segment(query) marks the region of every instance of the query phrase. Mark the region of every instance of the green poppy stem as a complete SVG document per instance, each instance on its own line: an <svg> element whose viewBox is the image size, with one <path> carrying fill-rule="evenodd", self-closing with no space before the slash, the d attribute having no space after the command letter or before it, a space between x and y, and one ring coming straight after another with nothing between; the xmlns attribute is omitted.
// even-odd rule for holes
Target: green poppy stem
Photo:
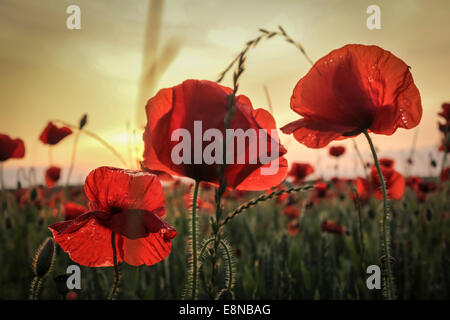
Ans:
<svg viewBox="0 0 450 320"><path fill-rule="evenodd" d="M4 166L3 162L1 163L0 164L0 181L1 187L0 191L1 189L2 193L5 188L6 190L4 183L4 175L3 177L4 171Z"/></svg>
<svg viewBox="0 0 450 320"><path fill-rule="evenodd" d="M443 151L444 153L442 158L441 167L438 179L438 188L440 191L441 181L441 177L444 173L447 160L448 146L447 148L448 140L449 136L447 135L449 134L448 129L448 125L446 125L444 136L444 140Z"/></svg>
<svg viewBox="0 0 450 320"><path fill-rule="evenodd" d="M370 146L379 177L382 190L383 198L383 208L382 231L383 235L382 240L386 266L387 267L382 269L385 273L384 278L385 278L384 285L385 286L384 290L385 298L389 300L394 299L394 295L392 275L391 265L390 242L390 228L389 230L390 217L388 208L387 191L386 185L377 155L372 141L366 129L363 133L366 137Z"/></svg>
<svg viewBox="0 0 450 320"><path fill-rule="evenodd" d="M191 224L192 222L192 268L193 272L192 277L192 299L195 299L197 292L196 293L197 285L198 267L197 244L197 201L200 182L196 181L195 183L193 196L192 211Z"/></svg>
<svg viewBox="0 0 450 320"><path fill-rule="evenodd" d="M115 232L111 232L111 241L113 253L114 273L114 278L113 283L109 297L109 300L114 300L118 292L120 281L121 275L120 270L120 266L117 262L117 254L115 240Z"/></svg>

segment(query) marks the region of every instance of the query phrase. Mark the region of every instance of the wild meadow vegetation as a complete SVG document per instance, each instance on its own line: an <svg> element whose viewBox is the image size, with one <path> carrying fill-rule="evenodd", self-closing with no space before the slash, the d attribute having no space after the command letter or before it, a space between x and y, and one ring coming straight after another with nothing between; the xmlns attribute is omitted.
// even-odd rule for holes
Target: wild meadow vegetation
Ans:
<svg viewBox="0 0 450 320"><path fill-rule="evenodd" d="M26 148L22 140L0 133L1 204L0 221L0 299L448 299L450 295L450 205L448 201L450 169L447 165L449 138L450 104L444 103L440 112L441 160L436 159L428 164L417 164L412 156L406 166L418 165L439 167L439 176L419 177L400 172L398 160L378 157L371 136L375 134L391 135L398 129L411 129L419 125L422 115L421 99L408 65L390 52L377 46L350 45L334 50L314 63L301 46L280 27L275 31L260 29L257 37L249 41L216 81L189 79L176 86L160 90L145 106L147 121L143 135L144 151L140 159L141 170L129 170L123 157L107 141L87 129L87 114L75 125L60 121L50 121L39 136L40 142L49 148L49 166L45 173L45 185L37 185L33 168L21 169L15 189L7 189L2 177L9 158L24 158ZM277 125L269 110L253 108L249 98L239 93L239 80L244 75L247 52L259 43L278 36L297 47L313 68L297 82L291 97L291 108L300 118L279 129L311 149L329 148L329 156L337 158L349 150L332 142L364 135L371 150L372 161L364 163L355 142L355 151L365 174L350 179L342 177L336 167L334 179L311 179L310 175L318 169L306 159L289 164L284 157L287 151L278 138ZM83 187L70 184L80 134L89 135L118 157L125 166L92 168ZM67 178L61 182L61 168L53 164L51 155L59 142L72 134L75 138ZM262 133L242 149L223 138L229 129ZM367 267L380 266L380 287L369 289ZM80 266L80 287L68 288L71 276L68 267ZM196 138L198 123L205 128L212 129L214 139ZM232 89L219 84L232 69ZM277 170L270 174L263 174L273 164ZM180 144L181 137L196 143ZM246 162L235 161L240 155Z"/></svg>

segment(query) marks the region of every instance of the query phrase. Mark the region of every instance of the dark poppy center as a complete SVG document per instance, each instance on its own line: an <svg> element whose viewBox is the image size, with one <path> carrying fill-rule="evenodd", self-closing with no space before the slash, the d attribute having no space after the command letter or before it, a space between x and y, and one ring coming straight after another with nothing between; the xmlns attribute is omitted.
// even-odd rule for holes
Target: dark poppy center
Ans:
<svg viewBox="0 0 450 320"><path fill-rule="evenodd" d="M113 206L111 208L110 206L110 211L112 214L116 214L122 212L122 208L121 207Z"/></svg>

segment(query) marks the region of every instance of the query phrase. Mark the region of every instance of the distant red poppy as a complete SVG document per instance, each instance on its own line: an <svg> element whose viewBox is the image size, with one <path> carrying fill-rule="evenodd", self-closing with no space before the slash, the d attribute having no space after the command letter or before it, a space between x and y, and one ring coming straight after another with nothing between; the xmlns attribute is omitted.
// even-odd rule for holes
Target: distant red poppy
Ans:
<svg viewBox="0 0 450 320"><path fill-rule="evenodd" d="M300 183L304 181L307 176L313 173L314 173L314 168L308 163L302 163L294 162L288 174L289 176L294 178L294 182L296 183Z"/></svg>
<svg viewBox="0 0 450 320"><path fill-rule="evenodd" d="M403 176L398 172L391 168L380 166L382 171L386 186L388 195L391 198L397 200L401 199L404 193L405 185L405 180ZM359 195L361 199L365 199L370 196L373 191L375 198L382 200L383 198L383 194L381 189L381 185L377 170L374 165L371 169L370 178L371 176L370 183L367 179L358 177L357 182L357 190Z"/></svg>
<svg viewBox="0 0 450 320"><path fill-rule="evenodd" d="M407 178L406 179L406 186L407 186L415 191L419 191L419 187L418 187L421 182L422 182L422 178L417 176L411 176Z"/></svg>
<svg viewBox="0 0 450 320"><path fill-rule="evenodd" d="M450 180L450 167L446 167L441 173L440 178L440 180L444 182Z"/></svg>
<svg viewBox="0 0 450 320"><path fill-rule="evenodd" d="M52 166L46 170L45 174L45 178L46 186L50 188L54 187L56 185L60 178L61 170L60 168L55 166Z"/></svg>
<svg viewBox="0 0 450 320"><path fill-rule="evenodd" d="M65 220L72 220L85 213L89 211L85 206L72 202L68 202L64 204Z"/></svg>
<svg viewBox="0 0 450 320"><path fill-rule="evenodd" d="M288 205L283 209L282 214L290 219L297 218L300 216L300 211L296 206L292 205Z"/></svg>
<svg viewBox="0 0 450 320"><path fill-rule="evenodd" d="M323 232L339 234L345 234L346 230L346 228L333 221L331 221L326 219L322 222L321 227L321 229Z"/></svg>
<svg viewBox="0 0 450 320"><path fill-rule="evenodd" d="M23 141L20 139L11 139L8 135L2 134L0 134L0 162L2 162L12 158L23 158L25 154L25 147Z"/></svg>
<svg viewBox="0 0 450 320"><path fill-rule="evenodd" d="M195 121L201 121L201 128L204 133L207 129L218 130L223 138L225 134L224 121L229 111L229 96L232 90L210 81L186 80L181 84L174 87L160 90L156 95L148 101L146 108L148 122L143 137L145 146L143 166L151 170L163 171L173 175L189 177L198 181L210 182L216 185L218 184L218 167L217 163L207 164L202 160L198 165L193 162L176 164L172 161L172 151L179 142L171 139L172 135L177 128L187 130L192 140L199 138L195 130ZM237 143L234 143L234 162L226 166L224 176L227 181L227 186L232 189L249 190L266 190L281 183L287 174L287 162L282 156L287 152L284 148L275 138L270 135L270 129L276 129L276 125L272 115L263 109L254 109L249 99L243 95L235 96L235 111L228 129L257 130L264 129L268 130L265 138L269 152L272 141L279 151L280 158L264 165L259 160L254 164L249 164L250 153L248 148L242 152L237 150ZM194 158L197 154L199 148L201 153L211 143L204 140L191 143L191 154ZM279 168L276 173L268 175L262 175L260 169L269 167L272 162L279 160ZM258 135L254 142L258 147L265 144ZM238 155L246 160L244 164L239 164L237 160ZM263 151L258 149L257 160ZM227 155L231 154L231 150L227 150Z"/></svg>
<svg viewBox="0 0 450 320"><path fill-rule="evenodd" d="M448 154L450 151L450 139L447 139L443 138L441 144L439 148L439 151L444 152L445 150Z"/></svg>
<svg viewBox="0 0 450 320"><path fill-rule="evenodd" d="M43 131L40 136L40 140L45 144L52 145L54 145L58 143L67 136L71 134L72 134L72 130L70 128L66 127L59 127L55 126L52 122L49 122Z"/></svg>
<svg viewBox="0 0 450 320"><path fill-rule="evenodd" d="M295 139L310 148L322 148L334 140L339 140L359 135L365 130L379 134L391 135L399 128L411 129L419 124L422 114L422 106L419 92L413 81L408 65L388 51L376 46L370 46L351 44L333 51L315 63L307 75L298 82L291 98L291 108L304 118L288 124L281 129L285 134L294 134Z"/></svg>
<svg viewBox="0 0 450 320"><path fill-rule="evenodd" d="M419 191L423 193L429 193L433 192L437 190L437 186L434 182L430 181L423 181L419 183L418 186Z"/></svg>
<svg viewBox="0 0 450 320"><path fill-rule="evenodd" d="M393 159L387 158L380 158L379 161L380 165L381 165L388 168L394 168L395 161Z"/></svg>
<svg viewBox="0 0 450 320"><path fill-rule="evenodd" d="M332 146L329 150L329 154L334 157L339 157L344 154L346 149L345 148L344 146Z"/></svg>
<svg viewBox="0 0 450 320"><path fill-rule="evenodd" d="M166 258L171 250L171 241L177 234L175 229L160 218L164 215L164 197L161 185L157 177L148 173L108 167L101 167L92 171L88 176L85 183L85 190L87 197L90 201L89 211L74 219L53 224L49 228L54 238L65 252L67 252L72 260L82 265L92 267L113 266L113 252L111 242L112 231L116 234L115 239L118 263L124 261L131 265L152 265Z"/></svg>
<svg viewBox="0 0 450 320"><path fill-rule="evenodd" d="M300 231L299 227L298 223L299 225L298 219L294 219L290 221L287 227L288 232L290 236L294 236L298 235Z"/></svg>
<svg viewBox="0 0 450 320"><path fill-rule="evenodd" d="M321 181L317 181L315 184L316 196L318 198L324 198L327 196L328 184L325 182Z"/></svg>
<svg viewBox="0 0 450 320"><path fill-rule="evenodd" d="M445 122L449 123L450 121L450 103L443 103L442 106L442 111L437 114L442 117L447 121Z"/></svg>

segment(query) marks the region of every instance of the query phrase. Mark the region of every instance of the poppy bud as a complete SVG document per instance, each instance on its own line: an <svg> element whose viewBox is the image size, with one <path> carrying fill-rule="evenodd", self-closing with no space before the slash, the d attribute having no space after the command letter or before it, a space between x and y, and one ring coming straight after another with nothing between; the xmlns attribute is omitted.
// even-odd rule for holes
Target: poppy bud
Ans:
<svg viewBox="0 0 450 320"><path fill-rule="evenodd" d="M38 189L34 188L33 189L31 192L30 196L30 200L32 201L36 200L38 193L37 195L37 190Z"/></svg>
<svg viewBox="0 0 450 320"><path fill-rule="evenodd" d="M437 164L435 160L433 158L430 163L433 168L436 168L437 166Z"/></svg>
<svg viewBox="0 0 450 320"><path fill-rule="evenodd" d="M79 125L79 130L81 130L87 123L87 114L84 114L80 120Z"/></svg>
<svg viewBox="0 0 450 320"><path fill-rule="evenodd" d="M34 258L33 265L33 269L36 276L41 278L45 276L51 269L54 261L55 255L55 243L52 237L48 237L41 245L37 251Z"/></svg>

